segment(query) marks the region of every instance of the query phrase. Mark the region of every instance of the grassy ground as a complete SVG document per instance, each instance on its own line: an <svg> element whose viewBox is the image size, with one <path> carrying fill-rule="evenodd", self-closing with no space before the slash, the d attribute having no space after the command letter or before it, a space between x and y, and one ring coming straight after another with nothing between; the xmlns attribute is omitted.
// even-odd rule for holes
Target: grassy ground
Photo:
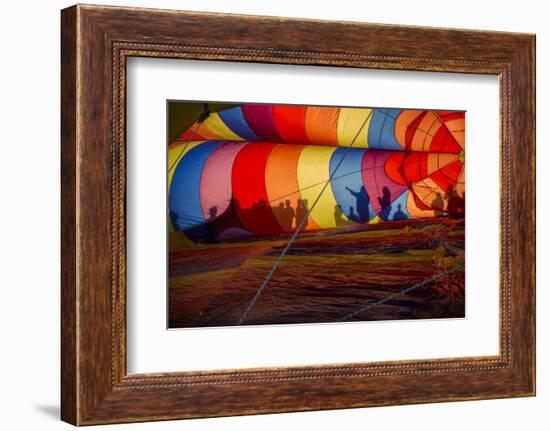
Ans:
<svg viewBox="0 0 550 431"><path fill-rule="evenodd" d="M364 227L346 231L325 231L300 237L295 241L243 324L317 323L321 322L403 319L464 317L464 269L443 276L451 269L464 264L464 225L462 221L441 219L428 222L406 222ZM174 328L236 325L240 318L287 242L288 236L236 243L200 245L169 255L169 325ZM349 317L352 313L435 276L442 276L436 280Z"/></svg>

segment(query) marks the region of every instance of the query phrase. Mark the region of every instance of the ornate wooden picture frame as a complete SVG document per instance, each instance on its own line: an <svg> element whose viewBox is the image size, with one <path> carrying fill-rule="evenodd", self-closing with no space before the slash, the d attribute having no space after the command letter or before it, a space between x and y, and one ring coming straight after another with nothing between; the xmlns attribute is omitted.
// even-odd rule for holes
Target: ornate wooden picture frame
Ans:
<svg viewBox="0 0 550 431"><path fill-rule="evenodd" d="M414 27L110 7L77 5L62 11L61 43L62 197L62 372L61 419L79 425L360 407L525 396L535 395L535 36L524 34ZM126 373L126 237L125 226L126 154L126 59L134 56L301 65L324 65L358 68L491 74L500 77L501 226L500 247L500 355L494 356L274 368L144 374Z"/></svg>

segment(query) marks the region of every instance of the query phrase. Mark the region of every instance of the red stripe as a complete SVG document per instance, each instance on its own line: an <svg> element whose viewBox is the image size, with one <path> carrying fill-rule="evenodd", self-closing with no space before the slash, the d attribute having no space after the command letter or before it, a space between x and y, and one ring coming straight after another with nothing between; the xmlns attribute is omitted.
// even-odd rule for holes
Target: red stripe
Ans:
<svg viewBox="0 0 550 431"><path fill-rule="evenodd" d="M405 159L404 157L403 169L403 173L405 178L408 183L414 183L423 180L427 175L427 166L429 153L417 152L409 153Z"/></svg>
<svg viewBox="0 0 550 431"><path fill-rule="evenodd" d="M448 130L446 126L442 125L437 131L430 144L430 152L443 152L448 153L459 154L462 149L456 140Z"/></svg>
<svg viewBox="0 0 550 431"><path fill-rule="evenodd" d="M408 185L407 181L403 175L403 168L405 157L405 152L396 152L387 158L385 165L385 171L388 177L393 181L398 184L403 185Z"/></svg>
<svg viewBox="0 0 550 431"><path fill-rule="evenodd" d="M310 143L305 127L306 106L293 106L275 105L272 109L273 120L276 128L279 134L287 143L305 144Z"/></svg>
<svg viewBox="0 0 550 431"><path fill-rule="evenodd" d="M263 143L250 143L238 153L233 164L232 177L232 188L239 218L246 229L256 234L270 235L284 233L273 213L269 203L265 185L265 173L267 160L270 153L277 144Z"/></svg>
<svg viewBox="0 0 550 431"><path fill-rule="evenodd" d="M444 123L445 122L457 119L464 118L465 118L465 114L464 112L450 111L438 111L438 114Z"/></svg>
<svg viewBox="0 0 550 431"><path fill-rule="evenodd" d="M429 178L431 179L440 187L446 192L448 192L450 187L455 188L460 174L462 170L463 164L461 161L457 160L432 174Z"/></svg>

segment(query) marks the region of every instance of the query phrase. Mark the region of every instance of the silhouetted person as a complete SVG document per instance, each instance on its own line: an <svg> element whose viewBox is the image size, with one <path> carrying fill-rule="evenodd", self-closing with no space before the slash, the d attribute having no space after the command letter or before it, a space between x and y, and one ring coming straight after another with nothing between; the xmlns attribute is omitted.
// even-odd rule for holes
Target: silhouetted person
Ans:
<svg viewBox="0 0 550 431"><path fill-rule="evenodd" d="M250 209L252 215L253 213L255 218L265 217L267 210L271 210L271 206L264 200L266 199L261 199L260 201L253 204ZM244 210L247 211L248 213L248 210Z"/></svg>
<svg viewBox="0 0 550 431"><path fill-rule="evenodd" d="M447 197L448 201L447 210L448 213L451 218L459 218L463 217L463 213L464 209L462 200L452 185L450 185L447 190Z"/></svg>
<svg viewBox="0 0 550 431"><path fill-rule="evenodd" d="M282 219L284 224L283 227L285 231L290 232L292 229L293 222L296 215L296 213L292 206L290 204L290 200L286 200L285 203L284 207L282 211Z"/></svg>
<svg viewBox="0 0 550 431"><path fill-rule="evenodd" d="M307 227L308 221L308 219L307 200L298 199L297 206L295 213L296 223L296 227L297 227L303 222L302 226L302 230L303 230Z"/></svg>
<svg viewBox="0 0 550 431"><path fill-rule="evenodd" d="M281 222L284 218L284 204L285 203L281 202L275 207L273 207L273 212L276 218ZM282 226L283 228L285 227L283 226Z"/></svg>
<svg viewBox="0 0 550 431"><path fill-rule="evenodd" d="M213 224L217 221L218 207L214 206L208 209L208 217L205 217L205 222L187 228L184 231L187 237L193 241L210 243L215 242L216 238L216 233Z"/></svg>
<svg viewBox="0 0 550 431"><path fill-rule="evenodd" d="M349 211L348 218L352 221L358 223L360 223L358 213L357 215L354 211L353 205L349 207Z"/></svg>
<svg viewBox="0 0 550 431"><path fill-rule="evenodd" d="M391 194L389 188L385 185L382 190L382 197L378 197L378 201L381 208L380 215L381 218L386 221L388 218L390 214L391 210Z"/></svg>
<svg viewBox="0 0 550 431"><path fill-rule="evenodd" d="M398 204L397 209L398 210L394 213L393 220L405 220L408 218L407 216L402 210L401 204Z"/></svg>
<svg viewBox="0 0 550 431"><path fill-rule="evenodd" d="M209 222L213 221L216 217L218 210L219 209L215 206L214 206L209 209L209 216L207 220L205 221Z"/></svg>
<svg viewBox="0 0 550 431"><path fill-rule="evenodd" d="M267 207L267 202L263 199L261 199L255 206L259 209L265 210Z"/></svg>
<svg viewBox="0 0 550 431"><path fill-rule="evenodd" d="M445 213L444 208L445 210L445 203L441 194L440 192L436 193L436 196L432 202L432 207L434 210L436 218L437 217L443 216Z"/></svg>
<svg viewBox="0 0 550 431"><path fill-rule="evenodd" d="M244 230L245 229L240 220L238 214L243 210L240 206L239 202L233 196L229 201L227 208L220 214L219 207L216 213L216 217L213 221L209 223L209 229L214 237L215 238L222 234L229 229L235 228Z"/></svg>
<svg viewBox="0 0 550 431"><path fill-rule="evenodd" d="M348 187L345 188L351 195L355 197L356 201L357 216L357 220L359 223L363 223L369 220L369 211L370 199L368 194L367 194L365 186L361 186L360 190L357 193Z"/></svg>
<svg viewBox="0 0 550 431"><path fill-rule="evenodd" d="M341 207L338 203L334 208L334 215L335 223L337 227L343 225L345 221L343 217L343 212Z"/></svg>
<svg viewBox="0 0 550 431"><path fill-rule="evenodd" d="M229 208L233 208L237 213L240 213L242 211L242 207L240 205L239 201L233 197L232 196L229 202Z"/></svg>

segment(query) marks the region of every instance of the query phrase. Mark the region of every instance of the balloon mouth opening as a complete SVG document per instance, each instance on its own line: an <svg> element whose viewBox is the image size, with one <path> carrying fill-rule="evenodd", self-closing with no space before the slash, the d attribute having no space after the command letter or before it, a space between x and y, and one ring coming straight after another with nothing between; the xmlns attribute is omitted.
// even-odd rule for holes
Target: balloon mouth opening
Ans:
<svg viewBox="0 0 550 431"><path fill-rule="evenodd" d="M459 158L462 163L466 162L465 161L465 152L466 151L462 150L459 155Z"/></svg>

